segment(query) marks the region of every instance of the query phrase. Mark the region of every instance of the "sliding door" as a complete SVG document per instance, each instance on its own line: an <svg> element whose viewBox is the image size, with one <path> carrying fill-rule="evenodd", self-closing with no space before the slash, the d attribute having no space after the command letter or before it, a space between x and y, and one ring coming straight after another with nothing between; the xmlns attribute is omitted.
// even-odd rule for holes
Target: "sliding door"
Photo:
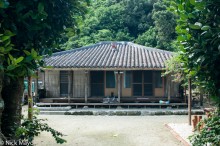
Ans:
<svg viewBox="0 0 220 146"><path fill-rule="evenodd" d="M133 92L133 96L153 96L153 71L133 71L132 74L132 78Z"/></svg>

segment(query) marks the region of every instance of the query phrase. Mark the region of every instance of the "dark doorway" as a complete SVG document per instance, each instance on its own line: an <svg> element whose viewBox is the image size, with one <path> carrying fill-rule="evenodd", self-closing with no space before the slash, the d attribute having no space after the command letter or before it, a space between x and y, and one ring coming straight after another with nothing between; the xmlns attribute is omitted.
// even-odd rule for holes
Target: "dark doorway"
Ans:
<svg viewBox="0 0 220 146"><path fill-rule="evenodd" d="M92 71L90 72L91 84L91 96L104 96L104 72L102 71Z"/></svg>

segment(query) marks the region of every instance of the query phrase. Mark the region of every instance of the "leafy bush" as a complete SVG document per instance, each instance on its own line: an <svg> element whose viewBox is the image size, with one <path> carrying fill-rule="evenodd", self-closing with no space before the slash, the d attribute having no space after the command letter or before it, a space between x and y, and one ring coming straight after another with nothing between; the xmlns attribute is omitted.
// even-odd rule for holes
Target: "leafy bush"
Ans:
<svg viewBox="0 0 220 146"><path fill-rule="evenodd" d="M25 119L23 121L21 125L21 126L16 129L16 134L15 132L16 137L20 140L24 140L30 142L28 143L32 143L34 139L34 137L39 135L42 131L50 132L55 139L57 143L61 144L66 142L67 141L63 139L60 137L64 136L63 134L55 130L48 125L48 124L42 122L47 120L45 119L37 119L37 117L35 116L33 116L33 120Z"/></svg>
<svg viewBox="0 0 220 146"><path fill-rule="evenodd" d="M215 111L210 118L207 118L202 121L198 124L197 129L204 123L205 126L204 127L200 132L196 133L189 137L190 141L191 142L193 146L205 146L209 144L209 145L214 146L220 146L220 119L219 112Z"/></svg>

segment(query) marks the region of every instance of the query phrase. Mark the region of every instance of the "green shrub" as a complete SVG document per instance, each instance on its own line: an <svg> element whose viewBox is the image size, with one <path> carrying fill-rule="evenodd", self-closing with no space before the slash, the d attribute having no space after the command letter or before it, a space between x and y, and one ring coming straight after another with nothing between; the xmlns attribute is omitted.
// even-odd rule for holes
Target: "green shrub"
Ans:
<svg viewBox="0 0 220 146"><path fill-rule="evenodd" d="M67 141L63 139L60 137L64 136L63 134L55 130L48 125L48 124L42 122L46 121L46 119L39 119L35 116L33 116L33 120L25 119L23 121L20 127L19 126L16 130L15 137L16 135L17 139L27 141L30 143L32 143L34 139L34 137L39 135L42 131L50 132L56 141L57 143L61 144L66 142Z"/></svg>
<svg viewBox="0 0 220 146"><path fill-rule="evenodd" d="M191 142L193 146L205 146L209 144L211 146L220 146L220 119L219 112L215 111L210 118L207 118L202 121L198 124L197 129L204 123L204 127L200 132L196 133L189 137L190 141Z"/></svg>

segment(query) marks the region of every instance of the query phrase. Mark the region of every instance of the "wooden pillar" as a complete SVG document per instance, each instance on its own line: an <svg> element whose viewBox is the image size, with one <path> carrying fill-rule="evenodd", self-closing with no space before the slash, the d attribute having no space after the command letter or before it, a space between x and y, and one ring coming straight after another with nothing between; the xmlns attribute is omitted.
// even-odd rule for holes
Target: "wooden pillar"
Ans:
<svg viewBox="0 0 220 146"><path fill-rule="evenodd" d="M85 71L85 103L89 102L88 101L88 71Z"/></svg>
<svg viewBox="0 0 220 146"><path fill-rule="evenodd" d="M120 72L118 72L118 101L120 104L121 91L121 85Z"/></svg>
<svg viewBox="0 0 220 146"><path fill-rule="evenodd" d="M162 85L163 87L162 86L163 90L163 95L165 98L165 77L163 75L162 80Z"/></svg>
<svg viewBox="0 0 220 146"><path fill-rule="evenodd" d="M35 100L37 96L38 98L38 91L39 87L38 82L39 75L37 70L36 74L37 78L36 76L36 91L35 98ZM35 102L36 102L37 101L35 101Z"/></svg>
<svg viewBox="0 0 220 146"><path fill-rule="evenodd" d="M30 76L28 76L28 119L31 120L33 119L33 105L32 90L32 77Z"/></svg>
<svg viewBox="0 0 220 146"><path fill-rule="evenodd" d="M46 89L45 82L46 84L45 79L46 70L44 70L43 73L43 81L44 85L43 83L43 89Z"/></svg>
<svg viewBox="0 0 220 146"><path fill-rule="evenodd" d="M168 81L168 101L172 100L171 99L171 76L170 74Z"/></svg>
<svg viewBox="0 0 220 146"><path fill-rule="evenodd" d="M191 104L192 98L191 85L191 77L188 81L188 93L189 91L188 96L188 116L189 120L188 118L189 122L188 120L190 126L191 124Z"/></svg>
<svg viewBox="0 0 220 146"><path fill-rule="evenodd" d="M68 103L70 103L70 99L71 91L71 82L72 84L71 77L71 73L73 72L69 71L68 74Z"/></svg>

